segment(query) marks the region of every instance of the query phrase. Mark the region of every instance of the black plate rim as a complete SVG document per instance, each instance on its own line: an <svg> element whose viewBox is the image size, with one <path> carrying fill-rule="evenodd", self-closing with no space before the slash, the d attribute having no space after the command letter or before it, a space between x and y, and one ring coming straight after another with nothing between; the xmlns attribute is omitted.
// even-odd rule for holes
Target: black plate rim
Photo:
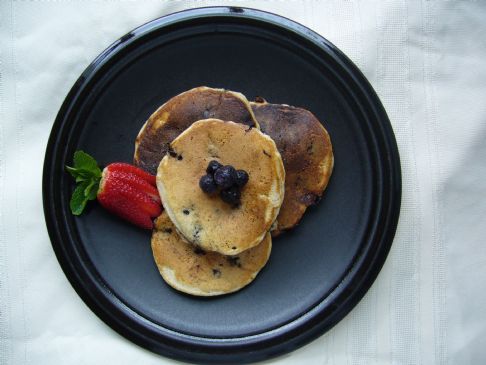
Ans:
<svg viewBox="0 0 486 365"><path fill-rule="evenodd" d="M313 31L289 19L270 13L254 9L234 7L208 7L186 10L161 17L143 25L130 32L111 45L96 58L81 75L68 94L55 120L46 150L43 174L43 205L47 228L56 257L72 286L91 310L114 330L135 343L150 350L175 359L200 363L246 363L270 358L293 350L311 341L332 327L346 315L361 299L375 280L385 261L392 243L398 221L401 202L401 169L397 145L391 125L379 98L360 70L334 45ZM115 54L151 31L180 22L185 22L203 17L233 17L270 24L283 28L312 43L334 58L357 86L368 110L377 120L375 134L379 136L380 150L386 152L380 162L387 171L387 194L381 207L380 226L376 227L378 238L373 243L373 249L358 259L342 281L325 300L305 314L281 327L264 333L243 337L222 339L192 336L164 328L149 321L132 310L117 298L101 279L89 271L85 262L72 260L73 249L63 242L75 242L75 238L62 224L64 215L57 208L55 193L52 189L54 172L60 172L53 159L70 129L66 125L66 117L71 111L74 101L93 75ZM324 311L331 300L332 312Z"/></svg>

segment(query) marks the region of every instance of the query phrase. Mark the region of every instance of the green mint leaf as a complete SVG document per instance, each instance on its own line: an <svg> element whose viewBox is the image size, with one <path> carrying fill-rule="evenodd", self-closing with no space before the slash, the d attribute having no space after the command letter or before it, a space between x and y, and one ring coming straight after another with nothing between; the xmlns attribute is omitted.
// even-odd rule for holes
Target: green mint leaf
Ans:
<svg viewBox="0 0 486 365"><path fill-rule="evenodd" d="M77 178L80 177L80 170L69 166L65 166L67 171L70 173L73 178Z"/></svg>
<svg viewBox="0 0 486 365"><path fill-rule="evenodd" d="M96 199L97 194L99 186L99 182L95 180L92 180L85 189L84 192L85 197L89 200L93 200Z"/></svg>
<svg viewBox="0 0 486 365"><path fill-rule="evenodd" d="M70 202L70 208L73 215L80 215L84 209L88 200L84 193L85 189L86 189L87 185L86 183L82 183L77 186L72 195Z"/></svg>
<svg viewBox="0 0 486 365"><path fill-rule="evenodd" d="M92 172L81 169L73 168L69 166L66 166L66 170L70 173L77 183L79 182L86 181L94 179L97 179Z"/></svg>
<svg viewBox="0 0 486 365"><path fill-rule="evenodd" d="M73 215L80 215L86 206L88 200L92 200L96 199L97 194L102 173L95 159L88 154L82 151L76 151L73 159L74 167L66 166L66 170L68 171L78 184L73 193L70 202L71 211Z"/></svg>
<svg viewBox="0 0 486 365"><path fill-rule="evenodd" d="M101 176L101 170L98 165L95 159L91 156L83 151L79 150L74 153L74 168L80 170L86 171L87 172L91 172L95 177L100 178Z"/></svg>

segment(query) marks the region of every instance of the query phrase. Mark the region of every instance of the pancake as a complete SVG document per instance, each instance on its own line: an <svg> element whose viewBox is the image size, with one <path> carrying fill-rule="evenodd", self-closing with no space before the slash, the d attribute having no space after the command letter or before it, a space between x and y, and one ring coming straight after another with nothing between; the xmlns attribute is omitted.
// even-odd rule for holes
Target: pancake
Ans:
<svg viewBox="0 0 486 365"><path fill-rule="evenodd" d="M135 142L134 164L150 173L155 175L160 161L167 151L167 145L194 122L202 119L213 118L240 123L258 128L258 124L254 117L248 101L243 94L222 89L215 89L203 86L195 88L180 94L172 98L160 107L149 118L140 131Z"/></svg>
<svg viewBox="0 0 486 365"><path fill-rule="evenodd" d="M236 256L226 256L213 252L206 252L182 239L177 232L168 215L164 212L156 220L151 242L154 258L160 273L164 279L171 287L186 293L199 296L215 296L234 292L249 284L257 275L267 262L271 251L272 243L270 234L266 234L262 242L253 248L245 251Z"/></svg>
<svg viewBox="0 0 486 365"><path fill-rule="evenodd" d="M273 140L256 129L240 124L213 119L207 119L196 122L173 141L170 146L171 150L162 160L159 166L157 176L157 187L167 213L178 230L188 241L199 246L205 250L218 252L227 255L235 255L260 243L276 218L283 200L285 173L280 155ZM203 192L198 185L200 177L206 174L207 164L214 159L225 165L231 165L238 169L243 169L249 173L249 181L241 191L241 205L236 209L222 201L218 195L209 195Z"/></svg>
<svg viewBox="0 0 486 365"><path fill-rule="evenodd" d="M304 109L286 105L268 103L260 97L257 102L251 102L253 111L262 131L270 136L275 142L281 154L286 172L285 185L285 197L272 234L274 236L297 225L308 207L319 201L328 183L333 169L334 159L330 138L326 130L317 118L310 112Z"/></svg>

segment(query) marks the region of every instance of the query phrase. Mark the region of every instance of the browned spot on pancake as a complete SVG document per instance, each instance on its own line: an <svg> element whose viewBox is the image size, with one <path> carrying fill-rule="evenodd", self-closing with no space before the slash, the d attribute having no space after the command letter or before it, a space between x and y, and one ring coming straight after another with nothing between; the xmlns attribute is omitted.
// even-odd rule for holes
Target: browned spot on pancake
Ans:
<svg viewBox="0 0 486 365"><path fill-rule="evenodd" d="M212 269L213 276L215 276L217 278L221 277L221 271L218 269Z"/></svg>
<svg viewBox="0 0 486 365"><path fill-rule="evenodd" d="M229 256L228 255L227 260L230 265L230 266L234 266L241 267L241 265L240 258L237 256L231 257L233 256Z"/></svg>
<svg viewBox="0 0 486 365"><path fill-rule="evenodd" d="M194 251L195 254L200 255L205 255L206 253L206 252L197 246L195 246Z"/></svg>
<svg viewBox="0 0 486 365"><path fill-rule="evenodd" d="M319 196L315 194L311 193L307 193L303 195L302 195L300 199L301 202L306 205L309 206L318 202L319 198Z"/></svg>

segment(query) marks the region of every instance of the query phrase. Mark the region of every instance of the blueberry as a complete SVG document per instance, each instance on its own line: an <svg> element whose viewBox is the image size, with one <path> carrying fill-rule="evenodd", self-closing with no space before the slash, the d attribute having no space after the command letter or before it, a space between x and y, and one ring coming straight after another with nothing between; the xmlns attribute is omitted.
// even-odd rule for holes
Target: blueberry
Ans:
<svg viewBox="0 0 486 365"><path fill-rule="evenodd" d="M210 194L216 191L217 189L213 176L208 174L201 177L199 183L200 188L206 193Z"/></svg>
<svg viewBox="0 0 486 365"><path fill-rule="evenodd" d="M235 182L237 186L242 187L246 185L249 179L249 177L248 173L244 170L238 170L237 169L236 174Z"/></svg>
<svg viewBox="0 0 486 365"><path fill-rule="evenodd" d="M234 186L228 188L223 190L220 192L220 196L223 201L227 203L235 206L239 205L241 196L241 193L238 187Z"/></svg>
<svg viewBox="0 0 486 365"><path fill-rule="evenodd" d="M229 188L230 187L235 183L236 171L233 166L227 165L222 167L218 168L214 174L214 180L216 184L217 185L223 189Z"/></svg>
<svg viewBox="0 0 486 365"><path fill-rule="evenodd" d="M206 172L209 174L213 175L216 171L218 169L223 166L222 164L215 160L211 160L213 161L210 161L207 167Z"/></svg>

